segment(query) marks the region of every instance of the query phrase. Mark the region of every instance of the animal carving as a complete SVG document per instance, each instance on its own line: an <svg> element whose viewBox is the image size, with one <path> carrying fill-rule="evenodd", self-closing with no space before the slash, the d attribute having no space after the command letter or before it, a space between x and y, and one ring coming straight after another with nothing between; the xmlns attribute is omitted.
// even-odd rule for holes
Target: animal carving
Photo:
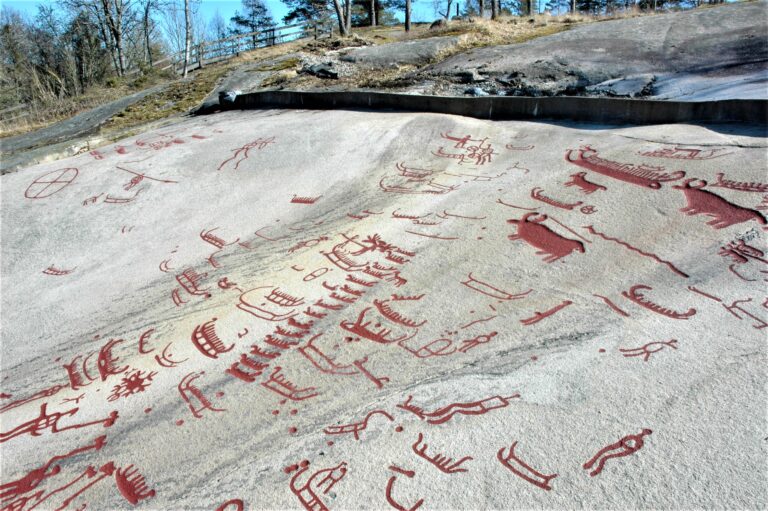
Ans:
<svg viewBox="0 0 768 511"><path fill-rule="evenodd" d="M679 210L690 216L701 214L713 217L714 219L706 223L716 229L727 227L752 220L764 225L767 223L765 218L757 211L741 207L731 203L719 196L703 189L707 184L705 180L688 179L680 185L673 186L674 189L682 190L687 200L687 206Z"/></svg>
<svg viewBox="0 0 768 511"><path fill-rule="evenodd" d="M521 239L530 245L540 250L535 253L538 255L542 255L545 262L550 263L562 258L576 251L583 253L585 252L584 245L578 241L562 237L541 223L548 218L546 214L526 213L521 220L513 219L506 220L508 223L517 225L517 234L507 236L511 240L516 240ZM540 218L531 218L536 216Z"/></svg>
<svg viewBox="0 0 768 511"><path fill-rule="evenodd" d="M597 184L587 180L585 177L588 174L585 172L579 172L569 176L573 179L565 183L565 186L568 187L576 186L580 188L584 194L590 194L600 190L605 191L608 189L605 186Z"/></svg>

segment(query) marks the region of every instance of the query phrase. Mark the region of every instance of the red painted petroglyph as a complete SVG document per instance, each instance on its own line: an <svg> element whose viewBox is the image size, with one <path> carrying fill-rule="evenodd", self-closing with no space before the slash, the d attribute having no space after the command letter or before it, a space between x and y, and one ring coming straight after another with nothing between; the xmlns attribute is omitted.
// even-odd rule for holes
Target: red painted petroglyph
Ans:
<svg viewBox="0 0 768 511"><path fill-rule="evenodd" d="M215 359L221 354L230 351L234 348L234 344L226 348L224 344L215 331L215 323L218 319L214 317L209 321L195 327L191 335L191 341L198 351L207 357Z"/></svg>
<svg viewBox="0 0 768 511"><path fill-rule="evenodd" d="M594 229L592 225L582 227L587 230L592 234L598 236L607 241L611 241L639 254L652 259L658 263L665 265L674 273L688 279L689 275L679 269L670 262L660 258L655 254L644 251L626 242L614 237L611 237Z"/></svg>
<svg viewBox="0 0 768 511"><path fill-rule="evenodd" d="M112 349L117 345L125 341L122 339L111 339L100 349L97 361L97 368L102 381L105 381L109 376L124 373L129 367L128 365L118 368L116 365L120 357L113 354Z"/></svg>
<svg viewBox="0 0 768 511"><path fill-rule="evenodd" d="M185 359L178 361L171 359L174 354L168 350L173 343L168 343L164 348L161 355L155 355L155 359L158 364L162 367L169 368L175 367L188 360L189 359Z"/></svg>
<svg viewBox="0 0 768 511"><path fill-rule="evenodd" d="M751 325L756 329L760 329L768 327L768 322L754 315L748 311L740 307L739 304L744 303L748 303L752 301L752 298L747 298L733 301L731 305L727 307L723 302L723 307L731 314L738 319L740 320L744 319L733 310L737 310L756 321L758 323Z"/></svg>
<svg viewBox="0 0 768 511"><path fill-rule="evenodd" d="M758 322L752 325L753 328L760 329L768 327L768 323L760 318L754 315L748 311L742 308L739 304L752 302L752 298L741 299L733 301L729 306L724 303L722 299L698 289L693 286L688 286L689 290L716 302L720 303L729 313L741 321L743 318L733 311L736 310ZM762 306L768 308L768 297L765 302L763 302Z"/></svg>
<svg viewBox="0 0 768 511"><path fill-rule="evenodd" d="M549 217L545 214L529 213L524 215L522 219L510 219L506 222L517 225L518 229L517 234L507 236L511 240L516 240L520 239L524 241L535 248L539 249L535 254L543 256L545 262L550 263L567 256L575 251L583 253L586 252L584 246L581 242L563 237L541 224Z"/></svg>
<svg viewBox="0 0 768 511"><path fill-rule="evenodd" d="M199 378L206 373L202 371L197 372L192 372L186 375L177 386L178 391L182 399L187 405L195 418L200 419L203 417L202 413L205 409L213 412L223 412L227 410L214 407L212 403L194 383Z"/></svg>
<svg viewBox="0 0 768 511"><path fill-rule="evenodd" d="M461 465L467 461L475 459L470 456L466 456L456 461L442 454L438 453L432 456L427 455L428 444L422 440L424 440L423 434L420 432L418 438L412 446L412 450L416 455L429 462L443 473L450 474L461 472L467 472L467 468L461 468Z"/></svg>
<svg viewBox="0 0 768 511"><path fill-rule="evenodd" d="M510 204L503 201L499 198L496 202L499 204L512 208L517 209L528 211L536 211L539 209L537 208L529 208L521 207Z"/></svg>
<svg viewBox="0 0 768 511"><path fill-rule="evenodd" d="M39 391L26 398L18 399L3 405L0 409L0 413L22 406L30 402L45 398L50 397L56 394L66 386L63 385L56 385ZM13 396L3 394L7 399Z"/></svg>
<svg viewBox="0 0 768 511"><path fill-rule="evenodd" d="M572 210L576 207L580 206L584 203L580 201L570 204L559 201L546 196L543 193L543 188L536 187L531 190L530 197L535 200L545 203L558 208L568 210Z"/></svg>
<svg viewBox="0 0 768 511"><path fill-rule="evenodd" d="M388 481L385 492L385 496L387 501L389 505L398 511L415 511L424 503L424 499L419 499L414 505L410 507L406 507L401 504L394 499L393 492L394 483L397 478L393 475ZM413 477L412 475L408 477Z"/></svg>
<svg viewBox="0 0 768 511"><path fill-rule="evenodd" d="M266 240L271 242L275 242L284 239L288 238L290 236L286 236L279 238L273 238L266 236L260 233L266 229L270 228L270 226L266 226L261 228L254 232L254 234L258 237Z"/></svg>
<svg viewBox="0 0 768 511"><path fill-rule="evenodd" d="M482 334L475 337L475 338L463 340L461 347L458 348L458 351L462 353L467 353L471 349L483 344L490 342L499 332L492 331L487 334Z"/></svg>
<svg viewBox="0 0 768 511"><path fill-rule="evenodd" d="M506 171L496 175L484 175L464 173L455 173L445 171L444 175L455 177L464 178L471 178L463 181L466 182L488 182L497 179L506 175Z"/></svg>
<svg viewBox="0 0 768 511"><path fill-rule="evenodd" d="M366 429L371 418L376 415L381 415L387 418L391 422L395 420L390 414L383 410L374 410L366 415L366 417L361 421L348 424L328 427L323 430L327 435L339 435L352 433L356 441L360 439L360 432Z"/></svg>
<svg viewBox="0 0 768 511"><path fill-rule="evenodd" d="M504 301L522 299L526 297L533 289L517 294L512 294L502 290L490 284L476 278L469 272L466 282L465 280L460 283L475 291L495 299Z"/></svg>
<svg viewBox="0 0 768 511"><path fill-rule="evenodd" d="M321 237L300 242L295 245L288 250L288 253L292 253L298 250L306 248L310 248L315 246L322 242L330 240L325 236L321 236Z"/></svg>
<svg viewBox="0 0 768 511"><path fill-rule="evenodd" d="M282 374L282 367L276 366L267 381L261 383L262 386L292 401L301 401L315 397L319 395L315 387L308 387L300 389Z"/></svg>
<svg viewBox="0 0 768 511"><path fill-rule="evenodd" d="M75 180L79 172L77 168L65 168L52 171L42 175L33 181L24 192L24 196L28 199L42 199L47 198L53 195L69 185Z"/></svg>
<svg viewBox="0 0 768 511"><path fill-rule="evenodd" d="M104 194L102 193L99 194L84 200L82 203L82 206L86 206L90 204L94 204L97 203L98 199Z"/></svg>
<svg viewBox="0 0 768 511"><path fill-rule="evenodd" d="M314 280L326 274L330 268L322 267L311 272L305 276L302 280L305 282L309 282Z"/></svg>
<svg viewBox="0 0 768 511"><path fill-rule="evenodd" d="M146 344L152 334L155 330L154 328L150 328L145 331L139 336L138 345L138 350L139 354L148 354L154 351L154 349L146 349Z"/></svg>
<svg viewBox="0 0 768 511"><path fill-rule="evenodd" d="M440 338L431 341L420 347L415 349L407 344L407 339L399 342L399 346L403 348L418 358L427 358L439 356L450 356L458 350L453 345L452 339Z"/></svg>
<svg viewBox="0 0 768 511"><path fill-rule="evenodd" d="M71 417L77 414L80 408L75 408L62 412L47 413L47 403L41 403L40 408L39 415L35 418L21 424L6 432L0 432L0 444L17 437L28 434L31 436L40 436L45 430L49 430L53 434L72 429L78 429L94 425L99 424L106 428L113 426L118 417L118 411L112 411L107 418L84 423L59 426L59 421L64 417Z"/></svg>
<svg viewBox="0 0 768 511"><path fill-rule="evenodd" d="M718 302L722 302L723 301L719 298L709 294L693 286L688 286L688 289L691 291L706 297L710 299Z"/></svg>
<svg viewBox="0 0 768 511"><path fill-rule="evenodd" d="M145 479L132 464L126 467L118 469L115 473L115 477L116 485L121 495L131 504L135 506L142 500L154 497L156 494L155 490L148 488Z"/></svg>
<svg viewBox="0 0 768 511"><path fill-rule="evenodd" d="M157 151L171 147L174 145L184 144L185 142L179 138L171 134L160 134L145 140L141 139L137 139L134 144L140 148L149 150L149 149Z"/></svg>
<svg viewBox="0 0 768 511"><path fill-rule="evenodd" d="M275 137L271 137L269 138L259 138L234 150L233 148L233 156L225 160L218 166L217 170L219 171L223 169L223 167L229 163L234 161L234 169L237 170L240 164L244 161L248 159L250 150L254 149L261 150L265 148L268 144L274 143Z"/></svg>
<svg viewBox="0 0 768 511"><path fill-rule="evenodd" d="M205 273L199 274L196 270L189 268L184 270L181 274L176 275L176 280L183 290L189 294L195 296L202 296L209 298L211 295L207 288L201 288L199 284L209 274Z"/></svg>
<svg viewBox="0 0 768 511"><path fill-rule="evenodd" d="M437 151L433 151L432 154L441 157L458 160L458 164L469 163L476 165L483 165L492 161L492 156L497 155L487 137L482 139L473 139L470 134L463 137L455 137L441 132L441 137L456 143L453 147L455 149L462 149L464 153L446 153L443 147L439 147Z"/></svg>
<svg viewBox="0 0 768 511"><path fill-rule="evenodd" d="M552 489L550 481L559 475L557 474L546 475L535 469L518 457L515 453L515 448L519 442L516 441L511 444L508 454L504 454L505 448L501 448L497 453L497 458L500 463L514 474L526 481L540 488L548 491Z"/></svg>
<svg viewBox="0 0 768 511"><path fill-rule="evenodd" d="M442 185L430 177L434 172L430 170L408 167L403 162L396 164L397 175L386 175L379 181L379 186L382 191L390 193L413 194L431 194L440 195L448 193L458 188L458 185L452 186Z"/></svg>
<svg viewBox="0 0 768 511"><path fill-rule="evenodd" d="M654 157L671 159L694 160L706 160L720 157L731 153L730 152L718 154L717 153L726 149L712 149L707 151L699 149L691 149L676 147L674 148L665 148L648 151L638 151L638 154L649 157Z"/></svg>
<svg viewBox="0 0 768 511"><path fill-rule="evenodd" d="M717 181L709 186L716 187L721 187L737 191L763 193L768 192L768 183L750 182L742 182L726 179L724 173L718 173L716 176Z"/></svg>
<svg viewBox="0 0 768 511"><path fill-rule="evenodd" d="M41 466L28 472L25 476L7 483L0 485L0 507L4 510L15 511L37 507L54 494L61 491L70 485L60 487L51 492L44 490L35 491L45 480L60 474L62 468L58 462L92 450L101 450L106 444L106 436L99 436L90 444L74 449L66 454L53 456ZM32 504L29 508L26 504Z"/></svg>
<svg viewBox="0 0 768 511"><path fill-rule="evenodd" d="M60 269L52 265L41 272L44 274L54 276L62 276L70 274L76 269L76 267L71 269Z"/></svg>
<svg viewBox="0 0 768 511"><path fill-rule="evenodd" d="M239 499L230 499L217 507L215 511L244 511L245 508L243 500Z"/></svg>
<svg viewBox="0 0 768 511"><path fill-rule="evenodd" d="M117 197L110 195L112 194L107 194L103 202L103 203L108 204L126 204L131 202L135 200L139 194L139 193L143 191L146 187L145 188L141 188L136 191L133 196L129 197Z"/></svg>
<svg viewBox="0 0 768 511"><path fill-rule="evenodd" d="M393 328L388 328L381 323L371 319L366 320L370 311L374 309L373 307L366 307L359 313L355 323L345 320L341 321L340 326L344 329L357 336L365 338L380 344L390 344L400 342L411 338L418 333L418 327L406 327L402 328L404 331L400 336L390 337L393 331ZM369 328L372 324L374 328Z"/></svg>
<svg viewBox="0 0 768 511"><path fill-rule="evenodd" d="M236 238L233 242L227 242L223 239L213 233L220 228L217 227L215 228L201 231L199 235L201 240L211 245L220 250L221 250L227 246L232 245L238 242L240 238Z"/></svg>
<svg viewBox="0 0 768 511"><path fill-rule="evenodd" d="M451 213L450 214L447 210L443 210L443 212L436 215L437 217L445 219L450 218L457 218L469 220L483 220L487 218L486 216L480 217L468 216Z"/></svg>
<svg viewBox="0 0 768 511"><path fill-rule="evenodd" d="M240 303L236 307L258 318L273 322L278 322L283 321L300 313L293 308L304 303L303 298L294 297L272 286L261 286L242 293L240 297ZM272 310L267 306L267 301L282 309L289 309L286 311L278 309ZM269 288L271 293L265 295L257 290ZM251 302L251 298L255 302L261 302L257 305ZM266 298L266 302L261 300Z"/></svg>
<svg viewBox="0 0 768 511"><path fill-rule="evenodd" d="M685 171L666 173L663 167L615 162L598 157L598 152L587 145L577 150L568 149L565 154L565 161L612 178L636 185L653 189L661 189L661 183L680 179L685 176Z"/></svg>
<svg viewBox="0 0 768 511"><path fill-rule="evenodd" d="M748 244L743 240L729 242L726 246L720 248L718 255L725 257L730 257L734 263L743 264L749 263L750 259L759 261L768 265L768 259L765 259L765 253L761 250Z"/></svg>
<svg viewBox="0 0 768 511"><path fill-rule="evenodd" d="M309 196L301 196L293 195L293 196L290 202L296 204L302 204L311 205L316 203L322 196L311 197Z"/></svg>
<svg viewBox="0 0 768 511"><path fill-rule="evenodd" d="M509 150L518 151L527 151L531 150L535 148L535 145L515 146L515 145L511 143L505 145L505 148Z"/></svg>
<svg viewBox="0 0 768 511"><path fill-rule="evenodd" d="M339 268L348 273L361 272L379 279L393 282L396 287L403 285L408 281L401 277L399 268L391 266L383 266L377 261L371 260L378 252L397 264L401 264L397 259L402 256L415 257L415 252L407 251L385 241L377 233L360 240L357 235L351 237L341 234L346 239L342 243L336 244L330 252L320 251L326 258ZM366 255L365 259L361 261L359 257Z"/></svg>
<svg viewBox="0 0 768 511"><path fill-rule="evenodd" d="M384 383L388 382L390 378L384 377L376 377L363 365L368 361L368 357L356 360L351 364L337 364L333 358L322 351L312 343L323 334L317 334L310 339L305 346L298 349L299 352L312 363L313 366L322 372L328 374L349 376L359 374L361 374L374 383L378 388L382 388Z"/></svg>
<svg viewBox="0 0 768 511"><path fill-rule="evenodd" d="M176 184L179 182L177 181L157 178L149 176L147 174L134 171L130 169L116 165L117 169L127 172L133 175L130 181L123 187L125 191L130 191L130 189L136 186L141 183L145 179L166 184Z"/></svg>
<svg viewBox="0 0 768 511"><path fill-rule="evenodd" d="M506 407L510 404L510 400L521 396L516 393L510 396L493 396L479 401L463 403L463 402L452 403L444 407L439 408L432 412L426 412L421 408L416 406L411 403L413 397L409 395L405 402L396 406L399 408L408 411L430 424L435 425L442 424L449 421L456 415L481 415L493 410Z"/></svg>
<svg viewBox="0 0 768 511"><path fill-rule="evenodd" d="M488 317L475 320L459 327L461 329L465 329L475 325L481 323L489 321L498 317L497 315L493 315Z"/></svg>
<svg viewBox="0 0 768 511"><path fill-rule="evenodd" d="M393 310L390 304L394 302L413 301L420 301L425 295L411 296L401 296L396 294L392 294L390 299L382 300L374 299L373 303L380 314L390 321L409 328L417 328L422 326L427 323L427 319L421 322L408 318Z"/></svg>
<svg viewBox="0 0 768 511"><path fill-rule="evenodd" d="M748 221L754 220L763 225L767 223L765 217L757 211L735 205L715 194L703 189L707 184L705 180L688 179L681 184L672 187L682 191L686 198L687 206L679 210L690 216L701 214L714 218L706 224L716 229L720 229Z"/></svg>
<svg viewBox="0 0 768 511"><path fill-rule="evenodd" d="M605 304L609 306L612 310L618 314L627 317L631 316L626 312L620 308L613 302L608 298L604 296L596 294L593 294L593 296L600 298L604 301Z"/></svg>
<svg viewBox="0 0 768 511"><path fill-rule="evenodd" d="M85 375L83 370L85 362L79 363L80 355L78 355L68 364L64 364L62 367L66 370L69 381L70 388L73 390L78 390L82 387L89 385L94 378ZM86 377L89 380L87 384L85 381Z"/></svg>
<svg viewBox="0 0 768 511"><path fill-rule="evenodd" d="M685 312L677 312L663 307L645 298L644 294L638 291L643 290L652 290L651 286L641 285L634 285L628 292L623 290L622 295L633 302L653 312L675 319L687 320L697 313L696 309L692 308Z"/></svg>
<svg viewBox="0 0 768 511"><path fill-rule="evenodd" d="M300 485L298 481L301 476L310 469L307 461L291 479L289 485L292 492L298 499L304 509L308 511L329 511L329 509L321 499L321 495L327 495L335 485L345 477L347 473L347 462L342 462L331 468L316 471L308 478L304 484Z"/></svg>
<svg viewBox="0 0 768 511"><path fill-rule="evenodd" d="M605 186L589 181L586 178L587 172L580 172L570 175L571 180L565 183L566 188L567 187L577 186L584 194L591 194L597 191L608 191Z"/></svg>
<svg viewBox="0 0 768 511"><path fill-rule="evenodd" d="M542 312L535 311L532 317L520 320L523 325L528 326L535 324L567 307L574 303L569 300L564 300L563 302L552 308L546 311Z"/></svg>
<svg viewBox="0 0 768 511"><path fill-rule="evenodd" d="M408 230L405 230L405 232L411 234L423 237L434 239L450 241L460 239L457 237L446 237L439 235L428 234L416 232Z"/></svg>
<svg viewBox="0 0 768 511"><path fill-rule="evenodd" d="M662 351L666 347L668 347L677 350L677 340L673 339L667 341L651 342L636 348L620 348L619 350L623 355L625 357L633 357L642 356L644 363L648 361L652 354Z"/></svg>
<svg viewBox="0 0 768 511"><path fill-rule="evenodd" d="M604 468L605 464L608 460L631 455L641 449L644 445L643 437L652 434L651 429L644 429L638 434L625 436L618 441L603 448L599 451L589 460L582 466L586 470L590 470L597 462L597 466L588 474L593 477L601 473Z"/></svg>
<svg viewBox="0 0 768 511"><path fill-rule="evenodd" d="M299 344L299 341L294 340L280 339L276 337L271 334L265 335L264 342L267 344L281 350L287 350Z"/></svg>
<svg viewBox="0 0 768 511"><path fill-rule="evenodd" d="M120 398L125 398L137 393L141 393L145 391L147 387L151 384L152 379L157 373L153 371L146 374L142 371L136 370L123 377L121 382L113 387L111 395L106 399L109 401L114 401Z"/></svg>

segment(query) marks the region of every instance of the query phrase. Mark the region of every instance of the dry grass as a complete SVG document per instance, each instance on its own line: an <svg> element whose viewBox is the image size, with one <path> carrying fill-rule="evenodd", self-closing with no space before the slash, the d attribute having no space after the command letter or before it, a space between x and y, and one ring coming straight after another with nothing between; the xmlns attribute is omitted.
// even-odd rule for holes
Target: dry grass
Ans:
<svg viewBox="0 0 768 511"><path fill-rule="evenodd" d="M108 132L114 130L120 130L186 112L200 103L213 89L220 78L236 65L234 62L230 61L226 63L207 67L193 73L185 79L177 80L169 83L167 87L159 92L150 95L129 106L109 119L102 128L101 132Z"/></svg>
<svg viewBox="0 0 768 511"><path fill-rule="evenodd" d="M81 96L57 100L47 103L33 104L23 111L15 112L9 115L9 119L0 121L0 138L18 135L42 128L71 117L81 112L86 111L136 92L141 89L134 88L132 84L121 82L112 87L100 87L91 89Z"/></svg>
<svg viewBox="0 0 768 511"><path fill-rule="evenodd" d="M223 62L210 65L191 73L187 79L182 79L172 82L162 91L147 97L128 107L111 118L101 129L102 134L122 130L187 112L200 104L205 98L231 70L245 63L252 62L268 61L295 51L304 43L293 42L286 44L253 50ZM274 64L266 64L256 70L267 71L275 71L278 82L287 81L277 78L282 71L295 67L299 60L289 58Z"/></svg>

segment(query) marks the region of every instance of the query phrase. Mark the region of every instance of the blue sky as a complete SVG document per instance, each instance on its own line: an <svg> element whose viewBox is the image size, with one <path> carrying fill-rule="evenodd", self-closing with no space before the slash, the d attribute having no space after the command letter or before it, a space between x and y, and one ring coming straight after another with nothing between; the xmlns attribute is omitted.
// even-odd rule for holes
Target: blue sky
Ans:
<svg viewBox="0 0 768 511"><path fill-rule="evenodd" d="M224 19L228 20L241 5L240 0L201 0L200 4L199 11L206 20L210 19L214 14L218 10ZM36 13L37 5L42 4L56 4L51 0L0 0L0 5L6 5L20 11L33 15ZM432 0L414 0L413 5L413 21L433 21L435 18ZM266 5L270 8L272 14L276 21L280 24L283 16L287 13L287 7L279 0L265 0Z"/></svg>

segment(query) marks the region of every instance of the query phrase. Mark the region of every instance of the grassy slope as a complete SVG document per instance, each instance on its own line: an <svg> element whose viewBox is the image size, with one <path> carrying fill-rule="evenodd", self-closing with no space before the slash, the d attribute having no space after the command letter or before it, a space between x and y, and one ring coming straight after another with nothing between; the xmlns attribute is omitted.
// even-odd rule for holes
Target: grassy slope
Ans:
<svg viewBox="0 0 768 511"><path fill-rule="evenodd" d="M299 65L298 59L288 59L278 65L265 62L281 56L299 51L320 54L327 50L342 48L349 42L354 46L355 39L362 39L368 44L382 44L398 41L443 36L460 36L459 44L441 54L435 62L476 47L518 43L566 30L574 25L617 18L602 18L580 15L540 16L528 18L506 17L493 22L487 19L476 19L469 21L453 21L446 27L430 31L426 25L416 25L408 35L402 31L402 26L362 28L356 29L352 38L317 41L299 41L244 53L228 61L211 65L193 72L185 79L159 75L141 77L132 81L118 80L109 87L94 88L81 97L63 101L54 108L47 107L34 110L25 120L0 125L0 137L15 135L35 130L136 91L162 83L168 84L165 89L141 100L112 117L101 129L101 134L106 137L159 120L183 114L198 105L232 69L245 63L265 61L264 66L255 70L274 73L263 82L263 86L277 86L304 89L328 84L320 79L306 75L297 75L291 70ZM393 70L362 71L353 76L340 79L335 85L350 88L374 88L395 89L409 84L408 75L417 69L412 65ZM645 15L634 11L618 17Z"/></svg>

